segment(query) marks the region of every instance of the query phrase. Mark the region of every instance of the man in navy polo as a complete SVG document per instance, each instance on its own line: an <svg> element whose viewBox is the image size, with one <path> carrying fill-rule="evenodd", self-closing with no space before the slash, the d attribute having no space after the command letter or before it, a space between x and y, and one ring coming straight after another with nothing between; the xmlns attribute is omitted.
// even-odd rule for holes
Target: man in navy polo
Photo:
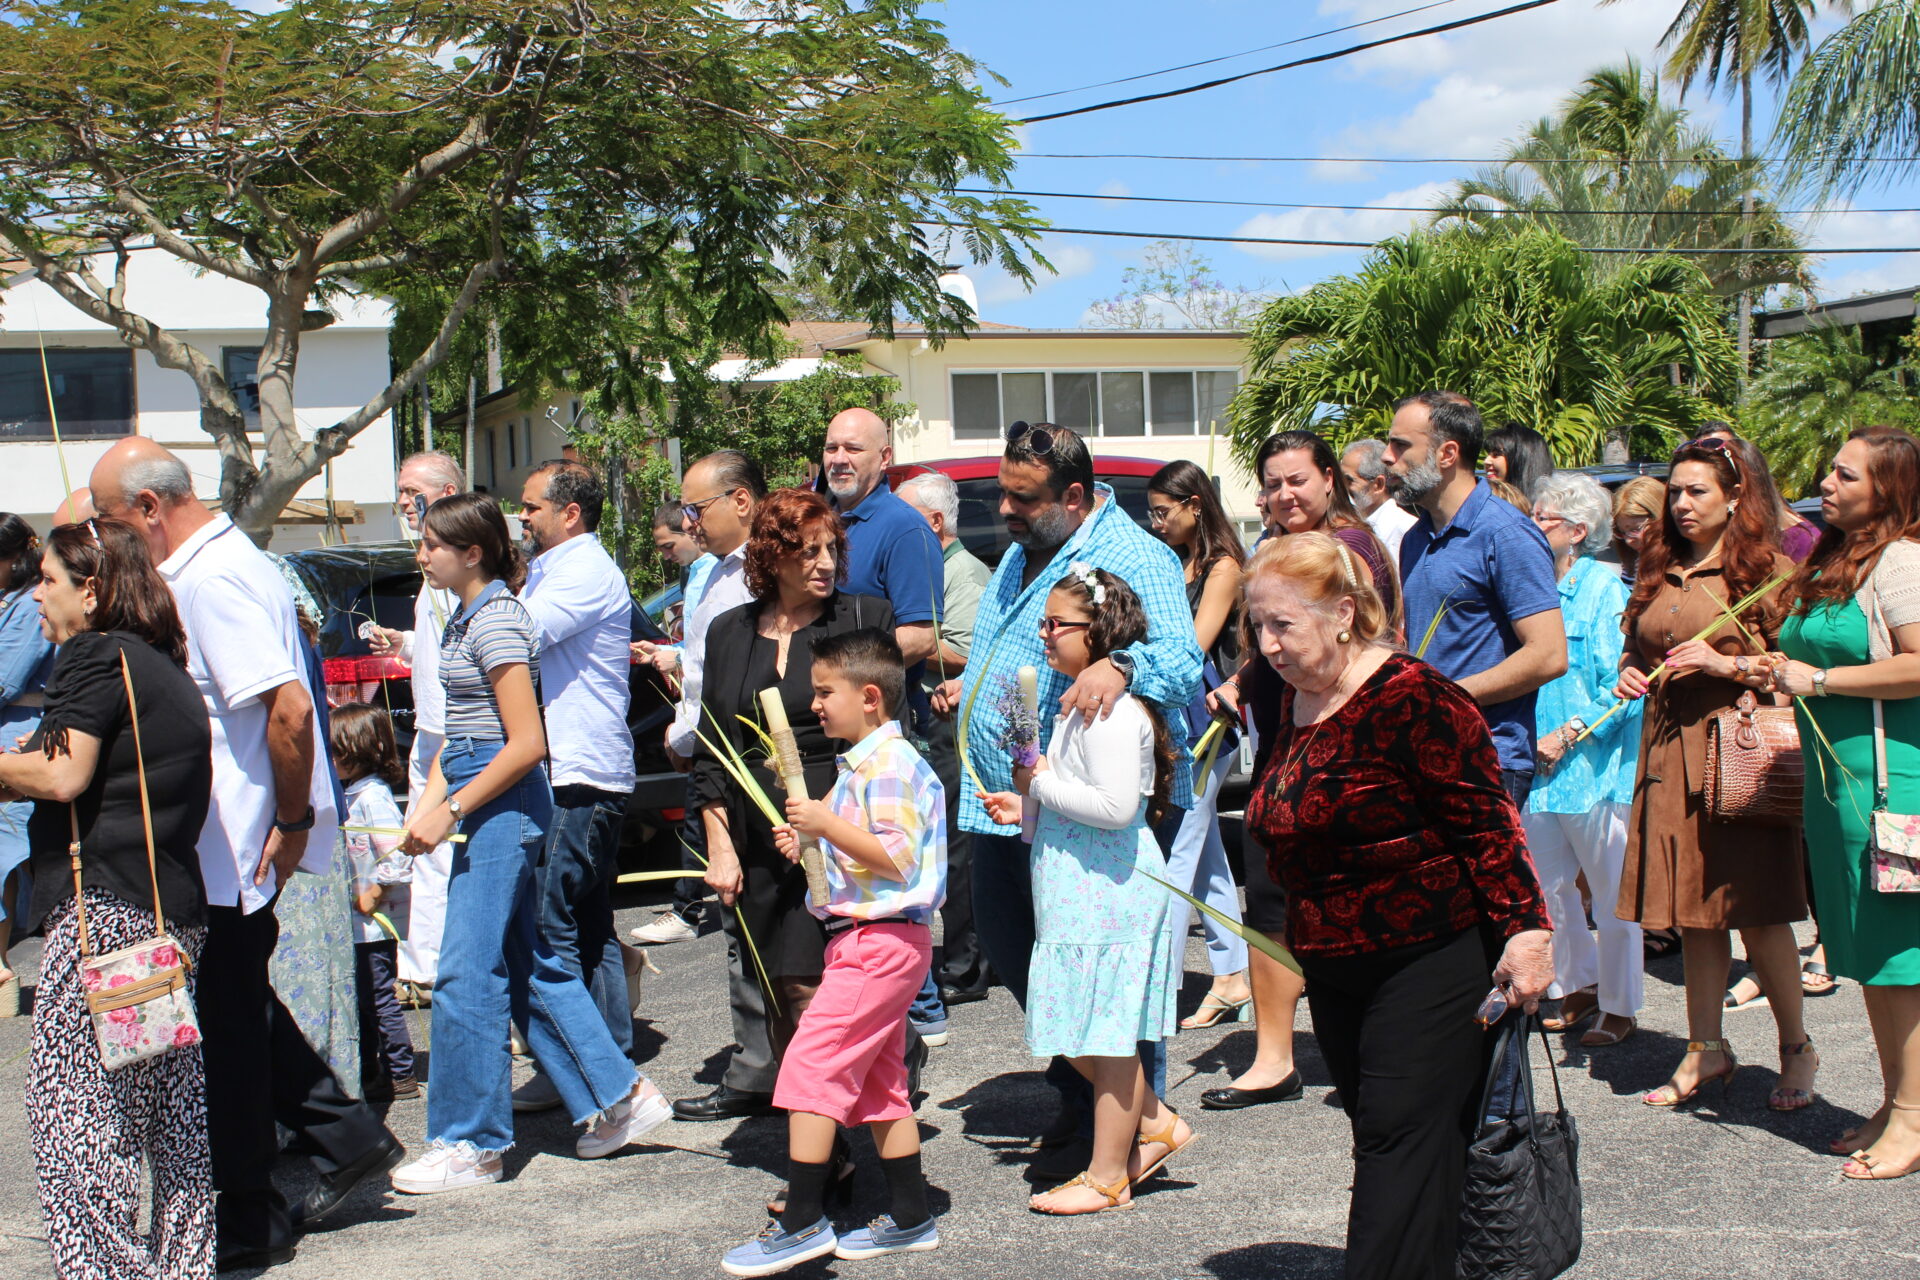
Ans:
<svg viewBox="0 0 1920 1280"><path fill-rule="evenodd" d="M887 423L869 409L854 407L838 412L828 423L822 461L827 492L846 530L849 560L844 591L887 598L894 614L897 640L906 664L908 699L900 717L904 732L922 738L932 714L921 683L926 661L936 653L936 621L945 611L944 551L924 516L892 492L884 474L893 461ZM910 1023L921 1039L937 1046L946 1042L946 1013L930 968L910 1012ZM921 1052L916 1043L909 1055Z"/></svg>
<svg viewBox="0 0 1920 1280"><path fill-rule="evenodd" d="M1418 516L1401 541L1400 556L1408 641L1417 651L1430 632L1423 658L1477 700L1491 728L1507 790L1523 812L1535 770L1535 690L1567 671L1567 648L1551 551L1545 538L1525 513L1497 498L1475 472L1483 441L1482 419L1469 399L1451 391L1428 391L1397 402L1385 456L1395 498Z"/></svg>

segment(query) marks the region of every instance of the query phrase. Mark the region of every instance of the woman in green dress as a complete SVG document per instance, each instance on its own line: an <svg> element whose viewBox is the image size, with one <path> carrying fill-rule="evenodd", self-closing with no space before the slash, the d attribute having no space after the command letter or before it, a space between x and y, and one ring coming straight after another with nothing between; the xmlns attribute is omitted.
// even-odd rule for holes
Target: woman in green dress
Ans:
<svg viewBox="0 0 1920 1280"><path fill-rule="evenodd" d="M1886 808L1895 813L1920 813L1920 441L1890 426L1854 431L1821 486L1823 515L1830 526L1793 581L1794 606L1779 635L1780 650L1750 682L1794 695L1805 751L1826 758L1808 761L1804 818L1818 920L1832 970L1861 984L1884 1076L1884 1101L1868 1121L1831 1144L1835 1154L1852 1154L1841 1172L1851 1179L1895 1178L1920 1170L1920 893L1877 893L1866 871L1875 775L1873 700L1882 698L1889 786Z"/></svg>

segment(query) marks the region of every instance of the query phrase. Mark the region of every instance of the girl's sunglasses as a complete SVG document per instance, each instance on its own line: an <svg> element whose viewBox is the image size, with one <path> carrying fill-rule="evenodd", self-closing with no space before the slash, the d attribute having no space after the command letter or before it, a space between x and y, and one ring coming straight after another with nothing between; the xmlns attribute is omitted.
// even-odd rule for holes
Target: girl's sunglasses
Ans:
<svg viewBox="0 0 1920 1280"><path fill-rule="evenodd" d="M1088 628L1092 625L1090 621L1072 621L1052 616L1046 616L1041 620L1040 629L1041 633L1045 636L1051 637L1061 632Z"/></svg>

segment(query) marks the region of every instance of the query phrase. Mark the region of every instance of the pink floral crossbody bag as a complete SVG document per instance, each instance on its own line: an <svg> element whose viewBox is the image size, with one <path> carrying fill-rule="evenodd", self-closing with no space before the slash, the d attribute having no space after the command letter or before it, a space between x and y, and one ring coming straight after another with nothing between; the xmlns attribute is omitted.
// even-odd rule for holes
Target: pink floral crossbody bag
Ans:
<svg viewBox="0 0 1920 1280"><path fill-rule="evenodd" d="M1889 785L1882 700L1873 699L1873 727L1875 774L1874 803L1871 818L1868 857L1868 871L1873 890L1880 893L1920 893L1920 815L1888 813ZM1879 619L1878 590L1870 587L1869 595L1874 608L1874 620Z"/></svg>
<svg viewBox="0 0 1920 1280"><path fill-rule="evenodd" d="M157 879L155 843L134 690L124 651L119 657L135 746L140 796L157 931L153 937L102 956L92 953L81 884L81 843L76 809L70 805L72 840L69 851L75 888L75 902L85 999L105 1068L111 1071L200 1042L201 1036L188 982L186 951L168 934Z"/></svg>

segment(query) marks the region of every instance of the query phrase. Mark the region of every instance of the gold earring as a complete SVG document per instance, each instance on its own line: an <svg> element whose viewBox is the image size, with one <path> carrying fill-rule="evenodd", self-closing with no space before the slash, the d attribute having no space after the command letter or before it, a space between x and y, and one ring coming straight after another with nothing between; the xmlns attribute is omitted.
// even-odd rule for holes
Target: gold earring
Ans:
<svg viewBox="0 0 1920 1280"><path fill-rule="evenodd" d="M1337 641L1342 644L1348 644L1352 639L1352 634L1350 630L1343 629L1337 635Z"/></svg>

